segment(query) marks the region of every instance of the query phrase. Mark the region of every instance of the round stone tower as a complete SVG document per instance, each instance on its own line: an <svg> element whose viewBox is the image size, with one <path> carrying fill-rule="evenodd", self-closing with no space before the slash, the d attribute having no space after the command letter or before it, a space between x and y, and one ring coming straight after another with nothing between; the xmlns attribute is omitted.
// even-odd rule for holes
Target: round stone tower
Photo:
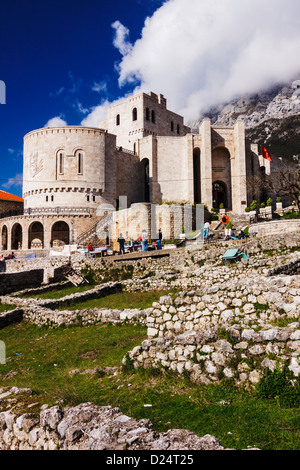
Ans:
<svg viewBox="0 0 300 470"><path fill-rule="evenodd" d="M101 204L102 195L105 191L105 156L107 144L107 134L102 129L85 127L67 126L68 127L46 128L38 129L27 134L24 138L23 191L24 205L25 212L47 212L47 208L55 207L62 211L70 209L85 210L89 208L92 212Z"/></svg>

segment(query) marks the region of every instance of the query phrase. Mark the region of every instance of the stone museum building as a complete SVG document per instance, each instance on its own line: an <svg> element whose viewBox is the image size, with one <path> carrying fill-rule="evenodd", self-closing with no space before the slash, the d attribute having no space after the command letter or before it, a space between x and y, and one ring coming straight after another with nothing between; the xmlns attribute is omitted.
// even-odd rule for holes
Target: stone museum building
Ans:
<svg viewBox="0 0 300 470"><path fill-rule="evenodd" d="M74 126L36 129L24 136L23 189L24 213L0 218L0 248L7 250L47 249L65 244L75 244L84 239L84 234L90 232L111 212L120 208L120 197L126 196L128 207L136 203L173 204L205 204L209 209L214 208L218 209L222 203L227 211L242 215L255 196L246 179L262 170L270 173L270 163L259 155L258 146L246 141L244 123L239 119L233 127L213 127L209 119L204 119L196 132L185 125L183 117L167 109L167 103L165 97L151 92L137 94L108 109L106 121L100 122L97 128Z"/></svg>

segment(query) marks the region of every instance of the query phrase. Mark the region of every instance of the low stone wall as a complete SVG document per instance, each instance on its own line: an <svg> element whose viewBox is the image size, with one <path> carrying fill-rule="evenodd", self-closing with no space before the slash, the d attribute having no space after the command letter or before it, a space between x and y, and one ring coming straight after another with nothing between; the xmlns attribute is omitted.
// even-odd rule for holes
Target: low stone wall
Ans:
<svg viewBox="0 0 300 470"><path fill-rule="evenodd" d="M15 411L9 409L0 413L0 450L127 450L169 450L225 450L219 440L212 436L208 435L201 437L187 430L174 429L164 433L153 432L152 424L148 419L136 420L122 413L119 409L108 406L97 406L91 403L84 403L74 407L62 409L58 406L49 407L45 404L39 413L28 413L18 416ZM20 389L16 388L10 388L0 389L0 397L2 410L6 400L10 401L17 400L18 396L28 400L32 393L30 389Z"/></svg>
<svg viewBox="0 0 300 470"><path fill-rule="evenodd" d="M273 220L268 222L258 223L249 226L249 231L250 235L253 234L257 234L258 237L264 236L277 235L281 236L283 234L288 234L286 235L298 233L300 232L300 219L287 219L285 220Z"/></svg>
<svg viewBox="0 0 300 470"><path fill-rule="evenodd" d="M38 256L35 258L25 258L26 253L20 252L15 252L15 259L5 261L5 273L13 273L30 271L37 268L42 269L46 269L50 272L68 262L68 258L64 257L50 257L46 256L47 253L43 252L44 256ZM4 256L8 255L4 252Z"/></svg>
<svg viewBox="0 0 300 470"><path fill-rule="evenodd" d="M44 279L44 269L36 269L30 271L14 273L0 273L0 295L3 295L11 293L27 288L39 286L41 285Z"/></svg>
<svg viewBox="0 0 300 470"><path fill-rule="evenodd" d="M17 323L21 322L23 319L23 309L19 308L13 310L5 312L1 314L0 315L0 330L10 325L10 324Z"/></svg>
<svg viewBox="0 0 300 470"><path fill-rule="evenodd" d="M139 323L145 325L148 312L146 310L136 309L124 309L120 310L114 309L100 309L96 308L92 309L72 310L73 311L66 310L62 311L56 310L52 310L38 306L31 306L23 309L23 319L38 326L56 327L64 325L67 326L75 325L86 326L94 325L100 323L104 323L123 324L124 322L129 323Z"/></svg>

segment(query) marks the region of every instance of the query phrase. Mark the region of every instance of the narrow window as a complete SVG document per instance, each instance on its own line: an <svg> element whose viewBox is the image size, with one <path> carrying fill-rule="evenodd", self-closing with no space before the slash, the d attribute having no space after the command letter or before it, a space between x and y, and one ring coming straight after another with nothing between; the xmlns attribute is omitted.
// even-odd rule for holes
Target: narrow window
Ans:
<svg viewBox="0 0 300 470"><path fill-rule="evenodd" d="M78 174L83 174L83 154L80 152L79 152L77 157L78 159Z"/></svg>
<svg viewBox="0 0 300 470"><path fill-rule="evenodd" d="M116 117L116 125L119 126L120 124L120 115L119 113Z"/></svg>
<svg viewBox="0 0 300 470"><path fill-rule="evenodd" d="M177 133L179 136L180 132L180 127L181 126L177 125Z"/></svg>
<svg viewBox="0 0 300 470"><path fill-rule="evenodd" d="M146 120L149 121L150 121L150 112L149 108L146 108Z"/></svg>
<svg viewBox="0 0 300 470"><path fill-rule="evenodd" d="M59 174L63 174L64 172L64 157L63 153L59 153Z"/></svg>
<svg viewBox="0 0 300 470"><path fill-rule="evenodd" d="M51 198L51 202L55 201L54 200L54 196L52 194Z"/></svg>
<svg viewBox="0 0 300 470"><path fill-rule="evenodd" d="M48 202L48 196L46 196L46 202Z"/></svg>
<svg viewBox="0 0 300 470"><path fill-rule="evenodd" d="M90 200L90 196L88 194L87 196L87 202L91 201Z"/></svg>
<svg viewBox="0 0 300 470"><path fill-rule="evenodd" d="M93 202L95 202L96 198L97 197L93 196Z"/></svg>
<svg viewBox="0 0 300 470"><path fill-rule="evenodd" d="M137 108L134 108L132 112L132 120L135 121L137 120Z"/></svg>
<svg viewBox="0 0 300 470"><path fill-rule="evenodd" d="M174 130L174 123L175 122L171 121L171 132L175 131Z"/></svg>
<svg viewBox="0 0 300 470"><path fill-rule="evenodd" d="M156 122L155 111L152 111L151 116L152 123L155 123Z"/></svg>

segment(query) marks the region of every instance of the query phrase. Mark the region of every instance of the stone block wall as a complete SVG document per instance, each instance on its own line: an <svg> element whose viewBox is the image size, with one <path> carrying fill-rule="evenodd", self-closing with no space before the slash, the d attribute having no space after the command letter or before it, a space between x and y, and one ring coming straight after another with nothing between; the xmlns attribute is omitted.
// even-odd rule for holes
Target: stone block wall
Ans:
<svg viewBox="0 0 300 470"><path fill-rule="evenodd" d="M148 339L128 353L135 367L170 369L180 374L186 374L196 383L216 383L222 378L232 378L238 386L250 387L258 383L265 369L274 370L277 366L282 367L287 360L290 368L297 377L300 373L300 326L299 322L300 302L300 288L292 286L290 276L277 279L271 278L267 281L259 283L253 283L251 287L225 283L215 284L208 288L185 292L174 298L170 296L163 297L150 308L146 320L148 331ZM287 327L276 326L279 321L286 321Z"/></svg>
<svg viewBox="0 0 300 470"><path fill-rule="evenodd" d="M44 279L44 269L36 269L30 271L15 273L0 273L0 295L4 295L24 289L41 285Z"/></svg>

